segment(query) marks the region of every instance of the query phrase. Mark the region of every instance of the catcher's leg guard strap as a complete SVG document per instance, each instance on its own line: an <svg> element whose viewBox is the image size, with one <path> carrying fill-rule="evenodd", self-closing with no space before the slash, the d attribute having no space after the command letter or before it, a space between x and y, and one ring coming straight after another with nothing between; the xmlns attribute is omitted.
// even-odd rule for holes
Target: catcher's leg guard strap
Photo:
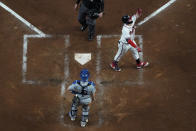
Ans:
<svg viewBox="0 0 196 131"><path fill-rule="evenodd" d="M89 111L90 107L87 105L83 105L82 110L82 121L86 122L88 119Z"/></svg>
<svg viewBox="0 0 196 131"><path fill-rule="evenodd" d="M72 105L71 109L70 114L71 112L71 116L76 116L77 114L77 107L73 107Z"/></svg>
<svg viewBox="0 0 196 131"><path fill-rule="evenodd" d="M79 101L77 97L75 96L72 101L71 111L70 111L72 116L76 116L77 114L77 108L79 105Z"/></svg>

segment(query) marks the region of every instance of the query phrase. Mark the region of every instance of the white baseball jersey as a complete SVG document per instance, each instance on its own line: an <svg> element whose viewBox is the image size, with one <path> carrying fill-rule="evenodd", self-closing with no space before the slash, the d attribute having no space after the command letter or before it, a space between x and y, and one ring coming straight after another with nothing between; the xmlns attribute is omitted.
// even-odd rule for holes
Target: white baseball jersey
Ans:
<svg viewBox="0 0 196 131"><path fill-rule="evenodd" d="M134 41L135 34L135 30L134 25L136 21L137 18L136 15L133 15L131 18L133 22L131 22L133 23L129 25L125 24L123 25L122 32L120 40L120 42L125 43L127 43L127 39L129 39L133 41Z"/></svg>
<svg viewBox="0 0 196 131"><path fill-rule="evenodd" d="M137 49L130 45L127 41L127 39L129 39L136 44L136 42L134 40L135 34L135 30L134 25L136 21L137 17L136 14L131 17L131 18L133 22L131 22L133 23L129 25L125 24L123 25L121 37L118 44L118 50L114 58L114 61L120 61L120 60L125 53L129 50L131 51L133 56L135 60L139 59L139 54L137 50Z"/></svg>

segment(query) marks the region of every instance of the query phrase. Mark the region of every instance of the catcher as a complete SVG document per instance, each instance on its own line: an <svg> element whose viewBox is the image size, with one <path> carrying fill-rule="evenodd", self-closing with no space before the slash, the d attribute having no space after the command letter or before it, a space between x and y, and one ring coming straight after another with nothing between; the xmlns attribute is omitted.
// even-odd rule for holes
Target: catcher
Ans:
<svg viewBox="0 0 196 131"><path fill-rule="evenodd" d="M136 61L137 69L140 69L149 65L149 63L147 62L142 62L139 57L139 52L141 52L141 49L139 48L134 40L135 36L135 26L134 26L137 19L138 18L141 16L142 12L141 8L140 10L139 8L136 13L132 16L126 15L122 17L122 21L124 24L122 30L122 34L120 39L118 43L118 50L115 56L113 61L110 65L111 68L116 71L121 71L121 70L118 65L118 63L124 54L129 50L131 51L133 56Z"/></svg>
<svg viewBox="0 0 196 131"><path fill-rule="evenodd" d="M94 82L88 81L88 79L90 75L89 71L86 69L82 69L80 73L81 80L77 80L72 83L68 88L68 92L69 90L73 95L74 93L74 97L72 101L71 109L69 113L69 116L73 122L76 118L77 114L77 110L78 106L82 105L82 112L81 127L85 127L88 121L89 110L90 108L89 104L93 101L95 100L95 93L96 89L95 88L95 84L93 83Z"/></svg>
<svg viewBox="0 0 196 131"><path fill-rule="evenodd" d="M82 1L81 5L80 2L81 0L76 0L76 4L74 6L75 9L77 9L79 5L80 4L79 14L78 16L78 20L81 25L81 31L84 31L88 26L88 40L93 40L94 35L95 33L95 29L96 19L103 16L104 6L104 0L82 0Z"/></svg>

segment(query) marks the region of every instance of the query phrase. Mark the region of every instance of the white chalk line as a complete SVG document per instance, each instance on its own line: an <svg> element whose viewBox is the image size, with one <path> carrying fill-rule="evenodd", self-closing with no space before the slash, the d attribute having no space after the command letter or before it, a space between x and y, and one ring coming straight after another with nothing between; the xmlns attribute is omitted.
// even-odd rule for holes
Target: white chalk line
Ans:
<svg viewBox="0 0 196 131"><path fill-rule="evenodd" d="M141 47L142 52L139 53L140 60L143 61L143 40L142 35L138 35L135 37L137 37L139 41L138 40L139 44L140 49ZM138 78L139 76L138 80L139 78L138 84L140 85L144 84L143 77L143 68L139 70L139 75Z"/></svg>
<svg viewBox="0 0 196 131"><path fill-rule="evenodd" d="M41 38L52 37L50 36L46 36L46 34L41 31L30 23L23 18L7 6L3 3L0 0L0 6L10 13L22 22L31 29L39 34L40 35L28 35L30 36L26 35L26 37L24 34L24 38L23 55L23 68L22 66L23 71L22 73L23 79L22 81L27 83L30 84L37 84L35 83L39 84L41 82L36 82L29 80L30 81L26 81L24 76L26 76L27 65L26 61L27 63L27 52L28 42L28 38ZM147 17L142 21L138 23L139 26L146 22L150 19L155 16L169 6L177 0L170 0L170 1L160 8ZM101 46L101 38L107 38L116 37L119 35L98 35L97 38L98 48L102 47Z"/></svg>
<svg viewBox="0 0 196 131"><path fill-rule="evenodd" d="M99 90L99 94L97 95L99 98L99 105L102 109L104 103L103 102L104 88L104 86L105 85L101 84L101 80L102 82L100 74L101 70L101 53L102 55L101 48L101 42L103 38L117 38L121 36L119 35L114 34L116 35L114 35L97 35L97 45L98 51L96 59L96 73L97 77L96 78L96 82L98 86ZM138 76L138 81L136 82L131 82L129 81L124 83L123 85L127 85L127 84L129 85L134 83L135 85L135 83L140 85L143 84L143 70L140 70ZM104 123L103 112L105 111L99 111L98 116L99 114L98 126L100 126ZM135 38L137 38L139 41L139 45L142 51L143 47L143 42L142 35L136 35ZM140 57L143 61L143 53L142 54L141 52Z"/></svg>
<svg viewBox="0 0 196 131"><path fill-rule="evenodd" d="M32 30L39 34L39 35L43 36L46 34L44 33L33 25L19 15L7 6L3 3L0 1L0 6L3 8L18 19Z"/></svg>
<svg viewBox="0 0 196 131"><path fill-rule="evenodd" d="M168 7L176 1L177 0L171 0L168 2L160 8L145 18L143 18L145 19L137 24L139 26L143 24L149 20L153 17L155 16Z"/></svg>
<svg viewBox="0 0 196 131"><path fill-rule="evenodd" d="M60 103L59 119L62 124L67 127L72 127L69 125L64 123L64 119L65 111L64 106L65 108L64 101L66 91L66 87L68 83L67 82L68 79L70 74L69 69L69 57L67 53L65 53L64 60L64 77L62 83L61 82L60 96L63 98L61 104ZM37 35L24 35L23 50L23 56L22 73L22 82L25 84L40 84L43 82L41 81L36 81L30 80L26 80L27 68L27 60L28 43L28 39L31 38L50 38L57 37L54 35L47 35L43 36ZM65 51L70 45L70 36L68 35L58 35L58 37L63 37L65 40Z"/></svg>
<svg viewBox="0 0 196 131"><path fill-rule="evenodd" d="M99 75L101 70L101 50L99 50L97 54L96 61L96 69L97 75Z"/></svg>
<svg viewBox="0 0 196 131"><path fill-rule="evenodd" d="M28 39L31 38L43 38L43 36L39 35L24 35L23 38L23 55L22 70L22 82L26 84L40 84L40 81L38 81L26 80L27 68L27 64L28 56L27 58L28 48ZM44 37L51 37L49 35L45 35Z"/></svg>
<svg viewBox="0 0 196 131"><path fill-rule="evenodd" d="M31 29L39 34L40 35L24 35L23 46L23 58L22 71L22 75L23 77L22 82L28 84L38 84L41 82L39 81L26 80L27 62L27 54L28 42L28 38L40 38L53 37L50 35L48 36L37 28L20 16L7 6L1 2L0 1L0 6L6 10L22 22ZM138 23L138 27L139 26L146 22L153 17L159 13L167 7L176 1L177 0L170 0L169 2L153 13L147 17L142 21ZM65 70L64 74L65 76L63 81L61 85L61 95L62 97L65 93L66 85L66 79L69 73L69 68L66 68L66 65L64 70ZM97 38L97 47L100 48L101 48L101 38L110 38L120 36L118 35L98 35ZM97 56L97 63L96 70L98 75L101 69L101 61L100 63L101 55L101 51ZM97 82L98 83L100 83L100 79L98 77ZM140 46L141 50L143 46L144 45L142 43ZM64 60L65 62L68 58L69 57L65 56L65 60ZM139 40L141 40L141 39L138 40L140 41L139 43L144 42ZM67 38L65 41L69 41ZM143 54L141 54L142 56L142 60L143 58ZM104 93L102 90L101 94ZM139 71L142 72L142 71L143 70ZM68 43L70 42L65 42ZM142 74L141 76L143 76ZM102 121L101 119L100 121Z"/></svg>
<svg viewBox="0 0 196 131"><path fill-rule="evenodd" d="M100 49L101 47L101 43L103 38L118 38L121 36L117 34L113 34L115 35L97 35L97 48ZM143 69L142 69L140 70L139 71L138 79L137 83L140 85L143 84ZM142 51L143 49L143 40L142 35L135 35L135 38L138 39L139 46L141 49ZM101 70L101 62L98 61L100 61L102 59L98 57L102 56L101 55L101 51L100 53L99 51L100 55L97 56L97 63L99 62L99 65L98 63L96 66L97 72L98 74ZM140 54L139 52L140 58L143 62L143 50ZM134 82L133 82L134 84L136 83Z"/></svg>
<svg viewBox="0 0 196 131"><path fill-rule="evenodd" d="M63 98L60 109L60 123L67 127L71 126L65 123L64 122L65 109L64 100L66 97L65 92L66 94L66 88L68 84L68 79L70 75L69 67L70 63L68 54L69 53L65 52L64 63L64 77L63 81L61 85L61 93L60 93L62 98ZM67 51L67 49L70 45L70 38L71 37L67 36L65 38L65 51Z"/></svg>
<svg viewBox="0 0 196 131"><path fill-rule="evenodd" d="M39 35L24 35L23 40L23 51L22 66L22 83L27 84L39 84L43 83L40 81L28 80L26 79L28 64L27 66L28 58L28 39L31 38L37 39L42 38L48 38L57 37L53 35L49 35L47 34L43 36ZM69 40L69 35L62 35L61 37L65 38L65 41L69 41L68 38Z"/></svg>
<svg viewBox="0 0 196 131"><path fill-rule="evenodd" d="M100 75L101 67L101 54L102 54L99 43L98 41L101 40L101 36L99 40L99 35L97 41L97 45L98 51L96 57L96 82L97 86L99 89L99 91L97 95L96 95L98 98L100 108L104 107L103 106L103 101L104 89L101 83ZM99 111L98 114L99 117L98 122L98 126L100 127L104 122L102 111Z"/></svg>
<svg viewBox="0 0 196 131"><path fill-rule="evenodd" d="M68 77L69 79L69 73L70 75L69 68L69 58L67 53L65 53L64 62L64 77L61 87L61 96L64 96L65 94L65 88L66 90L65 85L66 84ZM69 35L67 36L65 36L65 51L70 45L70 40Z"/></svg>
<svg viewBox="0 0 196 131"><path fill-rule="evenodd" d="M47 38L54 37L54 35L47 35L33 25L23 18L18 14L3 3L0 0L0 6L3 8L18 19L24 24L32 30L39 34L37 35L24 35L23 38L23 56L22 61L23 59L22 68L22 83L29 84L41 84L41 81L26 80L27 68L27 64L28 56L27 58L28 50L28 39L31 38ZM69 59L67 53L65 56L64 62L65 66L64 71L64 79L61 85L61 96L64 96L66 88L66 81L69 75ZM70 44L69 35L64 35L65 37L65 47L67 48L69 45ZM62 103L61 107L62 106L60 113L61 115L60 117L62 117L62 113L64 114L64 107Z"/></svg>
<svg viewBox="0 0 196 131"><path fill-rule="evenodd" d="M97 73L96 82L97 86L99 89L99 91L97 95L95 96L99 97L96 99L99 101L99 105L101 109L103 108L103 103L104 99L103 101L104 91L104 87L101 83L101 81L98 71ZM99 127L104 123L103 112L104 110L100 110L98 113L99 118L98 121L98 127Z"/></svg>
<svg viewBox="0 0 196 131"><path fill-rule="evenodd" d="M99 94L96 96L99 96L99 100L100 99L102 99L104 94L104 89L103 84L101 84L100 72L101 70L101 53L102 55L101 48L101 42L103 38L117 38L121 36L116 34L115 34L113 35L97 35L97 45L98 51L96 59L96 73L97 77L96 78L96 82L98 86L99 90ZM136 83L138 84L142 84L143 82L143 72L141 69L139 72L138 80L140 80ZM99 119L98 123L100 123L97 125L101 126L102 125L104 121L102 112L97 113L99 114ZM135 36L138 40L139 38L139 45L142 50L143 46L143 40L141 35L137 35ZM102 107L103 107L103 102L104 101L100 100L99 106ZM141 59L143 59L143 54L144 53L140 54ZM126 83L128 82L124 83L124 84L128 84Z"/></svg>

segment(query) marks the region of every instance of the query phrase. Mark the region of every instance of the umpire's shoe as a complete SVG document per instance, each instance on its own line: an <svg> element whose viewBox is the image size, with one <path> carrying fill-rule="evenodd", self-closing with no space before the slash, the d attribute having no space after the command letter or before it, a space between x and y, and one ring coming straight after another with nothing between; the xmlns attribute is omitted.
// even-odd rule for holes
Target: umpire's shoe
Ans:
<svg viewBox="0 0 196 131"><path fill-rule="evenodd" d="M82 32L86 30L85 29L89 26L86 24L84 25L82 25L80 29Z"/></svg>

